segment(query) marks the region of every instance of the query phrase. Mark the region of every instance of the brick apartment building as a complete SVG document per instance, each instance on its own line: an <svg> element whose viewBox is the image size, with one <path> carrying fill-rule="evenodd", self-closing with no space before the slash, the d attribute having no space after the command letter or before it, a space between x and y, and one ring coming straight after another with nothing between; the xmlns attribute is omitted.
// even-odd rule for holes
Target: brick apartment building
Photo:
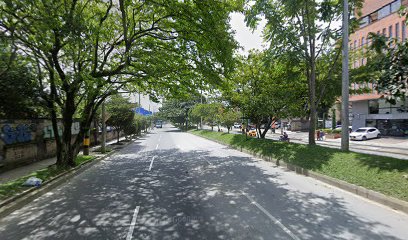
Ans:
<svg viewBox="0 0 408 240"><path fill-rule="evenodd" d="M361 88L371 89L371 93L357 94L350 95L351 112L351 121L353 130L362 127L377 127L383 135L394 136L408 136L408 99L400 99L394 106L387 102L382 94L375 91L375 82L367 82L363 84L350 83L352 92ZM383 35L399 41L406 41L408 37L407 25L404 17L400 17L398 11L402 5L408 7L408 0L366 0L361 10L360 25L359 29L350 36L350 46L351 52L362 51L370 42L368 35L371 32ZM351 67L356 68L366 63L366 59L360 57L355 57L350 60Z"/></svg>

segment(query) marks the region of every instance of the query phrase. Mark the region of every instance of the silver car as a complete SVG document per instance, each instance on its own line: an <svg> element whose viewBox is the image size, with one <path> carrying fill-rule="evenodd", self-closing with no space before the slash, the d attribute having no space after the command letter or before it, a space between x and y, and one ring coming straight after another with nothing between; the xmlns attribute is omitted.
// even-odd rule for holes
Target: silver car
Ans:
<svg viewBox="0 0 408 240"><path fill-rule="evenodd" d="M362 127L364 128L360 128L350 134L350 139L353 140L365 140L375 138L379 138L381 137L381 133L380 132L377 128L371 127Z"/></svg>

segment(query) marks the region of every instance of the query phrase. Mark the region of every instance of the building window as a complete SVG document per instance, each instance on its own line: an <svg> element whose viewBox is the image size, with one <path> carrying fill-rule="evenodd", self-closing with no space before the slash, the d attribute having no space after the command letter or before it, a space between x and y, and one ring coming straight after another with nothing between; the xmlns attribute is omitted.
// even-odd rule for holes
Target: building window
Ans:
<svg viewBox="0 0 408 240"><path fill-rule="evenodd" d="M361 28L366 26L369 25L370 21L369 16L367 16L360 19L360 26Z"/></svg>
<svg viewBox="0 0 408 240"><path fill-rule="evenodd" d="M406 26L405 21L403 21L401 27L402 25L402 41L405 41L406 39Z"/></svg>
<svg viewBox="0 0 408 240"><path fill-rule="evenodd" d="M378 114L379 112L379 104L378 100L370 100L368 101L369 105L368 103L369 107L369 114Z"/></svg>
<svg viewBox="0 0 408 240"><path fill-rule="evenodd" d="M379 114L390 114L391 112L391 103L388 102L384 99L380 99L378 100L379 106Z"/></svg>
<svg viewBox="0 0 408 240"><path fill-rule="evenodd" d="M396 12L400 9L401 5L401 0L397 0L392 3L391 4L391 11L392 13Z"/></svg>
<svg viewBox="0 0 408 240"><path fill-rule="evenodd" d="M381 19L386 17L391 14L391 5L387 5L385 6L378 11L378 19Z"/></svg>
<svg viewBox="0 0 408 240"><path fill-rule="evenodd" d="M389 38L391 39L393 36L393 26L389 26Z"/></svg>
<svg viewBox="0 0 408 240"><path fill-rule="evenodd" d="M386 28L383 28L382 33L383 36L386 36Z"/></svg>
<svg viewBox="0 0 408 240"><path fill-rule="evenodd" d="M399 30L400 32L399 27L399 23L396 23L395 28L395 37L397 40L398 42L399 40L399 35L400 37Z"/></svg>

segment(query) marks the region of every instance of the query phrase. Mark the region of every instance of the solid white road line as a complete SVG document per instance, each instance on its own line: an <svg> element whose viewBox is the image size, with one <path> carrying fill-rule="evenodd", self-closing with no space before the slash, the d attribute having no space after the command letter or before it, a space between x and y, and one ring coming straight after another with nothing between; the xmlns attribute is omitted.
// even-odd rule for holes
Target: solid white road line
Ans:
<svg viewBox="0 0 408 240"><path fill-rule="evenodd" d="M212 163L207 160L205 161L210 165L212 165Z"/></svg>
<svg viewBox="0 0 408 240"><path fill-rule="evenodd" d="M149 170L147 171L151 171L153 164L153 162L156 157L157 156L153 156L151 160L150 167L149 165Z"/></svg>
<svg viewBox="0 0 408 240"><path fill-rule="evenodd" d="M242 194L253 204L260 210L269 218L273 221L272 222L278 226L289 235L292 239L296 240L300 240L295 234L286 227L277 219L264 208L248 195L245 192L241 191Z"/></svg>
<svg viewBox="0 0 408 240"><path fill-rule="evenodd" d="M133 217L129 229L126 239L127 240L131 240L132 238L133 233L137 218L137 217L139 210L140 206L137 206L134 211Z"/></svg>
<svg viewBox="0 0 408 240"><path fill-rule="evenodd" d="M157 150L159 146L159 144L157 144L155 149Z"/></svg>

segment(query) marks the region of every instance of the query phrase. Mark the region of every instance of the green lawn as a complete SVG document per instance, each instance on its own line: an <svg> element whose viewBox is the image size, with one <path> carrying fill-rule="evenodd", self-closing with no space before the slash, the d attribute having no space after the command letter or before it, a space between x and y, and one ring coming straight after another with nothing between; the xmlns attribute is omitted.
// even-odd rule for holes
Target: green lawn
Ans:
<svg viewBox="0 0 408 240"><path fill-rule="evenodd" d="M13 196L29 188L21 185L30 177L36 177L41 179L44 181L49 179L59 174L70 169L65 169L57 168L54 164L48 167L34 172L28 175L6 183L0 185L0 201L4 200L9 197ZM94 156L86 156L80 155L75 160L76 164L79 165L92 160L96 157Z"/></svg>
<svg viewBox="0 0 408 240"><path fill-rule="evenodd" d="M335 178L379 192L403 200L408 201L408 161L387 157L350 152L345 152L335 149L318 146L310 146L301 144L280 142L267 139L263 139L251 138L246 140L244 135L221 133L202 130L189 131L194 134L216 140L235 147L241 147L245 149L257 152L275 159L290 163L321 174Z"/></svg>

